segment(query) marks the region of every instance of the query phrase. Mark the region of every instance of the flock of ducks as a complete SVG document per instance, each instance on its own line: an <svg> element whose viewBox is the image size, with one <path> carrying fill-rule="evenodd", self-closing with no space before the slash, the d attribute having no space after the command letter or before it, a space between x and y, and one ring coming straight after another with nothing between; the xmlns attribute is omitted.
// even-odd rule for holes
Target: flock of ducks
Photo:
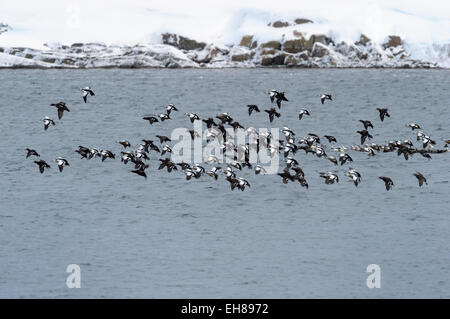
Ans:
<svg viewBox="0 0 450 319"><path fill-rule="evenodd" d="M219 158L212 155L207 158L206 164L213 166L209 169L199 164L175 163L169 157L159 158L159 165L158 170L166 169L168 173L180 170L184 173L186 180L199 179L205 174L217 181L221 170L232 190L237 189L243 191L246 187L250 187L250 183L245 179L236 175L244 168L252 169L256 175L268 174L262 165L252 165L249 160L249 154L252 149L258 151L262 148L267 149L271 155L283 153L285 166L281 173L276 174L281 177L283 183L298 182L302 187L309 188L305 174L298 161L292 156L301 150L318 158L324 158L336 166L354 162L347 150L367 153L370 157L379 153L396 152L398 156L404 155L405 161L415 154L419 154L426 158L431 159L431 154L435 154L447 152L450 140L445 140L445 149L434 149L435 141L423 132L418 124L412 123L407 126L413 131L417 130L417 141L421 141L421 148L415 148L411 140L401 140L391 141L386 144L364 144L373 137L369 130L375 128L370 120L358 120L364 127L357 132L360 136L361 145L355 145L350 147L336 146L337 140L334 136L328 135L322 136L327 140L329 145L324 145L318 135L311 133L304 137L298 138L293 130L286 126L281 131L285 139L274 140L271 133L258 133L255 128L251 127L246 128L231 117L229 113L222 113L216 116L201 119L197 114L186 112L186 116L190 122L201 121L207 126L206 137L207 142L214 140L218 141L221 146L221 151L231 162L226 164L225 168L218 166ZM161 156L172 153L170 145L171 139L163 135L155 135L159 143L144 138L134 151L126 151L133 145L127 140L121 140L117 142L124 148L121 152L121 162L127 165L130 161L134 166L131 172L147 179L147 173L151 152ZM282 104L289 101L284 92L272 90L268 92L271 104L275 103L278 108L272 107L263 111L268 114L270 124L276 118L280 118ZM84 159L90 160L97 157L102 161L115 159L116 155L112 151L80 146L75 151ZM243 130L247 133L256 136L255 142L241 145L235 145L227 139L227 126L236 130ZM172 119L173 113L180 110L172 104L168 104L163 113L142 117L151 125ZM356 187L361 183L362 177L361 173L350 167L345 174ZM338 173L330 172L319 172L319 176L324 179L325 184L332 184L339 183ZM59 121L65 113L70 111L66 103L62 101L49 105L56 107ZM61 173L65 167L71 166L65 158L59 157L54 159ZM41 174L52 167L45 161L41 159L35 161ZM83 101L87 103L89 96L96 96L90 87L81 88ZM390 117L388 108L377 108L381 122ZM378 178L383 181L388 192L395 185L391 178L384 176ZM427 180L420 172L416 172L412 174L417 178L419 186L427 185ZM248 104L248 116L261 112L260 108L254 104ZM34 149L26 148L26 158L35 157L40 158L40 154ZM45 131L56 123L47 115L43 120ZM298 119L302 120L305 116L311 116L310 112L305 108L299 110ZM323 93L320 97L321 104L332 100L332 95ZM200 134L194 130L188 130L191 139L201 138ZM330 148L338 155L327 155L326 150Z"/></svg>

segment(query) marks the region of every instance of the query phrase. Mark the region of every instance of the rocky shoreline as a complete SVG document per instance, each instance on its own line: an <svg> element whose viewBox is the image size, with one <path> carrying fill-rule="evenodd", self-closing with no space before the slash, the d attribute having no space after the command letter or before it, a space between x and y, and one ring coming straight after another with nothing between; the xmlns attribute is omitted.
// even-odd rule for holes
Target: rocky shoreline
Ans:
<svg viewBox="0 0 450 319"><path fill-rule="evenodd" d="M437 63L413 59L405 48L403 41L399 36L389 35L385 43L377 44L362 33L358 41L353 43L339 42L324 34L306 34L295 29L290 34L283 34L281 39L268 41L259 43L256 35L244 35L239 43L230 45L216 45L212 43L200 42L178 34L168 33L161 34L161 44L137 44L132 46L107 45L100 43L74 43L70 45L54 44L45 44L46 50L39 50L23 47L0 47L0 68L170 68L245 68L268 67L325 68L440 68ZM278 21L268 24L275 28L282 28L314 22L307 19L296 19L293 23ZM5 24L0 24L0 32L7 32L10 28Z"/></svg>

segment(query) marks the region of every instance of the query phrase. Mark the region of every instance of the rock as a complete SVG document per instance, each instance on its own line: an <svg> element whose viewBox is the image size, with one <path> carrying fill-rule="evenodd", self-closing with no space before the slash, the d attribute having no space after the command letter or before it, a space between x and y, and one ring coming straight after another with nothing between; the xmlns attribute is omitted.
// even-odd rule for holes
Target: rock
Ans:
<svg viewBox="0 0 450 319"><path fill-rule="evenodd" d="M189 38L170 33L163 33L162 36L163 43L165 44L174 46L182 50L201 50L205 48L206 47L206 43L202 42L198 42Z"/></svg>
<svg viewBox="0 0 450 319"><path fill-rule="evenodd" d="M66 58L61 61L63 64L71 65L74 65L76 61L74 59L68 58Z"/></svg>
<svg viewBox="0 0 450 319"><path fill-rule="evenodd" d="M293 34L295 37L302 37L303 39L304 35L302 32L295 30L294 29Z"/></svg>
<svg viewBox="0 0 450 319"><path fill-rule="evenodd" d="M313 21L308 19L302 18L298 18L294 20L295 24L298 24L296 25L300 24L313 23Z"/></svg>
<svg viewBox="0 0 450 319"><path fill-rule="evenodd" d="M240 42L240 46L244 46L252 49L257 47L257 41L253 41L253 35L247 35L243 36Z"/></svg>
<svg viewBox="0 0 450 319"><path fill-rule="evenodd" d="M272 25L272 27L276 28L280 28L289 26L289 23L284 21L276 20L278 21L275 21Z"/></svg>
<svg viewBox="0 0 450 319"><path fill-rule="evenodd" d="M273 57L272 60L272 65L283 65L285 64L285 60L287 56L288 55L284 53L280 53L280 54Z"/></svg>
<svg viewBox="0 0 450 319"><path fill-rule="evenodd" d="M300 63L300 60L296 57L292 55L289 55L285 60L285 64L288 66L294 66Z"/></svg>
<svg viewBox="0 0 450 319"><path fill-rule="evenodd" d="M315 42L311 54L313 57L317 57L321 58L329 54L329 50L327 46L319 42Z"/></svg>
<svg viewBox="0 0 450 319"><path fill-rule="evenodd" d="M242 62L247 60L251 57L250 56L249 54L236 54L238 55L233 55L231 59L232 61L237 62Z"/></svg>
<svg viewBox="0 0 450 319"><path fill-rule="evenodd" d="M371 41L366 35L362 34L361 33L359 41L355 42L356 45L364 45L364 46Z"/></svg>
<svg viewBox="0 0 450 319"><path fill-rule="evenodd" d="M31 59L35 56L33 55L28 53L28 54L25 55L25 58L27 59Z"/></svg>
<svg viewBox="0 0 450 319"><path fill-rule="evenodd" d="M315 43L320 43L328 45L329 44L334 42L331 39L324 35L314 35L313 33L307 41L305 41L305 49L311 52Z"/></svg>
<svg viewBox="0 0 450 319"><path fill-rule="evenodd" d="M305 40L303 37L298 39L285 41L283 45L283 50L290 53L295 53L302 52L305 48Z"/></svg>
<svg viewBox="0 0 450 319"><path fill-rule="evenodd" d="M272 56L262 56L261 63L262 66L267 66L272 65L272 60L273 60Z"/></svg>
<svg viewBox="0 0 450 319"><path fill-rule="evenodd" d="M202 42L198 42L194 40L184 37L180 36L179 39L179 47L180 49L191 50L201 50L205 48L206 44L207 43Z"/></svg>
<svg viewBox="0 0 450 319"><path fill-rule="evenodd" d="M73 48L78 47L82 47L83 45L83 43L74 43L70 46Z"/></svg>
<svg viewBox="0 0 450 319"><path fill-rule="evenodd" d="M261 55L274 55L278 52L280 51L273 49L264 49L261 51Z"/></svg>
<svg viewBox="0 0 450 319"><path fill-rule="evenodd" d="M253 37L253 35L247 35L243 36L241 40L239 45L242 46L244 46L250 48L252 43Z"/></svg>
<svg viewBox="0 0 450 319"><path fill-rule="evenodd" d="M0 46L0 52L4 52L4 48L1 48Z"/></svg>
<svg viewBox="0 0 450 319"><path fill-rule="evenodd" d="M309 59L309 56L308 51L304 50L306 51L301 52L298 56L300 59L305 60L305 61Z"/></svg>
<svg viewBox="0 0 450 319"><path fill-rule="evenodd" d="M44 62L53 64L56 60L55 58L42 58L41 60Z"/></svg>
<svg viewBox="0 0 450 319"><path fill-rule="evenodd" d="M261 44L261 48L268 48L275 49L279 50L281 47L281 43L278 41L271 41Z"/></svg>
<svg viewBox="0 0 450 319"><path fill-rule="evenodd" d="M383 44L383 46L385 49L389 47L396 47L402 45L402 40L399 36L391 35L387 38L389 39Z"/></svg>

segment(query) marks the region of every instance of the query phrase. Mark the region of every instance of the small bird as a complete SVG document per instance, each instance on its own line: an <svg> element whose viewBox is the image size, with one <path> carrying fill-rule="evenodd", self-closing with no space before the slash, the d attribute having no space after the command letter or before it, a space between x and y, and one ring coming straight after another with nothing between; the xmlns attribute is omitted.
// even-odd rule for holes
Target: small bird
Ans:
<svg viewBox="0 0 450 319"><path fill-rule="evenodd" d="M193 123L194 123L195 120L200 120L199 116L197 114L191 113L185 113L185 116L186 114L189 118L192 124Z"/></svg>
<svg viewBox="0 0 450 319"><path fill-rule="evenodd" d="M267 172L264 167L260 166L261 165L256 165L254 169L256 175L261 174L267 174Z"/></svg>
<svg viewBox="0 0 450 319"><path fill-rule="evenodd" d="M390 113L389 115L388 110L387 108L377 108L378 112L379 110L379 115L382 122L383 122L385 117L390 117Z"/></svg>
<svg viewBox="0 0 450 319"><path fill-rule="evenodd" d="M149 165L145 166L145 168L144 167L140 167L139 169L133 170L131 172L143 177L146 179L147 179L147 175L145 171L146 170L144 169Z"/></svg>
<svg viewBox="0 0 450 319"><path fill-rule="evenodd" d="M215 167L214 167L210 170L206 172L206 174L212 177L216 180L218 179L218 176L217 171L221 169L222 168L217 166Z"/></svg>
<svg viewBox="0 0 450 319"><path fill-rule="evenodd" d="M337 159L333 156L328 156L327 158L328 160L336 165L338 165Z"/></svg>
<svg viewBox="0 0 450 319"><path fill-rule="evenodd" d="M99 156L103 157L102 158L102 163L106 158L110 158L115 159L115 155L110 151L106 150L100 150L102 151L98 152Z"/></svg>
<svg viewBox="0 0 450 319"><path fill-rule="evenodd" d="M211 128L213 126L217 126L217 124L215 123L213 118L207 118L209 119L204 120L206 119L201 120L207 125L207 128Z"/></svg>
<svg viewBox="0 0 450 319"><path fill-rule="evenodd" d="M321 103L324 104L326 99L331 100L332 100L332 96L329 94L322 94L320 97Z"/></svg>
<svg viewBox="0 0 450 319"><path fill-rule="evenodd" d="M87 103L87 99L88 95L93 96L95 95L91 88L89 87L84 87L86 88L82 88L81 90L83 93L83 99L85 103Z"/></svg>
<svg viewBox="0 0 450 319"><path fill-rule="evenodd" d="M171 139L166 136L164 136L156 135L157 138L159 138L161 144L165 142L171 142Z"/></svg>
<svg viewBox="0 0 450 319"><path fill-rule="evenodd" d="M345 164L348 160L348 162L353 162L353 160L351 156L345 153L341 153L339 156L339 161L341 165L341 166Z"/></svg>
<svg viewBox="0 0 450 319"><path fill-rule="evenodd" d="M329 143L333 142L337 142L336 138L333 136L328 135L324 135L324 136L329 142Z"/></svg>
<svg viewBox="0 0 450 319"><path fill-rule="evenodd" d="M165 122L163 121L170 119L170 116L167 114L159 114L157 115L161 122Z"/></svg>
<svg viewBox="0 0 450 319"><path fill-rule="evenodd" d="M248 109L248 112L249 116L251 115L253 111L258 112L260 112L260 110L257 105L247 105Z"/></svg>
<svg viewBox="0 0 450 319"><path fill-rule="evenodd" d="M282 115L281 114L277 112L275 108L270 108L272 109L264 110L264 111L269 114L269 119L271 124L275 116L278 118Z"/></svg>
<svg viewBox="0 0 450 319"><path fill-rule="evenodd" d="M355 170L351 168L350 168L347 174L347 176L351 178L354 183L355 187L357 187L361 180L361 176L360 173Z"/></svg>
<svg viewBox="0 0 450 319"><path fill-rule="evenodd" d="M383 176L380 176L379 179L383 180L385 184L386 190L389 191L392 187L393 185L394 187L394 184L391 178Z"/></svg>
<svg viewBox="0 0 450 319"><path fill-rule="evenodd" d="M27 153L26 158L30 158L28 157L33 156L40 157L40 156L37 152L36 150L32 149L26 148Z"/></svg>
<svg viewBox="0 0 450 319"><path fill-rule="evenodd" d="M146 116L148 117L143 117L144 120L148 120L151 125L154 123L159 122L157 118L153 116Z"/></svg>
<svg viewBox="0 0 450 319"><path fill-rule="evenodd" d="M67 160L61 157L58 157L55 161L57 164L60 172L62 172L65 165L66 166L70 166Z"/></svg>
<svg viewBox="0 0 450 319"><path fill-rule="evenodd" d="M360 122L364 125L364 129L367 130L369 127L374 128L372 123L370 122L372 121L366 120L359 120L359 122Z"/></svg>
<svg viewBox="0 0 450 319"><path fill-rule="evenodd" d="M54 126L55 124L55 123L52 119L47 116L42 120L44 123L44 130L47 130L50 124Z"/></svg>
<svg viewBox="0 0 450 319"><path fill-rule="evenodd" d="M331 172L326 173L322 172L320 173L320 177L324 178L326 184L330 184L339 183L339 179L338 175L335 174Z"/></svg>
<svg viewBox="0 0 450 319"><path fill-rule="evenodd" d="M299 119L300 121L303 117L303 115L311 116L310 115L310 114L308 110L306 109L301 109L299 112Z"/></svg>
<svg viewBox="0 0 450 319"><path fill-rule="evenodd" d="M36 163L39 167L40 173L42 174L46 168L51 168L50 165L48 165L44 160L40 160L38 161L34 161L34 163Z"/></svg>
<svg viewBox="0 0 450 319"><path fill-rule="evenodd" d="M368 138L370 139L374 137L365 129L364 130L358 131L356 132L359 133L361 136L361 144L365 144L364 143L367 137Z"/></svg>
<svg viewBox="0 0 450 319"><path fill-rule="evenodd" d="M166 107L166 111L167 115L171 115L169 114L173 111L178 111L178 109L172 104L168 104Z"/></svg>
<svg viewBox="0 0 450 319"><path fill-rule="evenodd" d="M279 92L275 90L272 90L268 92L271 102L272 103L273 103L275 99L278 107L279 108L281 108L281 102L284 101L288 101L288 100L285 96L285 92Z"/></svg>
<svg viewBox="0 0 450 319"><path fill-rule="evenodd" d="M166 152L171 153L172 153L172 149L167 145L164 145L162 148L161 155L164 155Z"/></svg>
<svg viewBox="0 0 450 319"><path fill-rule="evenodd" d="M418 124L414 123L410 123L409 125L408 123L408 127L409 127L414 131L416 129L421 129L421 128Z"/></svg>
<svg viewBox="0 0 450 319"><path fill-rule="evenodd" d="M423 184L424 182L428 186L426 178L421 174L422 173L417 172L413 174L418 180L418 181L420 188Z"/></svg>
<svg viewBox="0 0 450 319"><path fill-rule="evenodd" d="M119 140L118 143L120 144L125 148L130 147L131 145L129 141L125 140Z"/></svg>
<svg viewBox="0 0 450 319"><path fill-rule="evenodd" d="M67 106L65 102L60 102L56 103L50 104L50 106L55 106L57 108L58 114L58 119L61 119L63 116L64 111L70 112L70 111Z"/></svg>

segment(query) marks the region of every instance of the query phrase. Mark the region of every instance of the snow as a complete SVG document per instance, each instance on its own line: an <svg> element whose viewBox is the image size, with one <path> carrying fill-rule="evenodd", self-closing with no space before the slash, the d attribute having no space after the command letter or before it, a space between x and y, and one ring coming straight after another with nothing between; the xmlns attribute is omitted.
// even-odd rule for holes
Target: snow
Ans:
<svg viewBox="0 0 450 319"><path fill-rule="evenodd" d="M355 42L362 32L377 43L382 44L388 35L397 35L401 36L411 57L436 62L445 67L450 67L450 1L431 0L426 2L415 0L410 1L392 0L353 0L341 1L323 0L319 1L271 0L186 1L136 0L121 1L117 0L73 0L69 1L43 0L36 2L26 0L4 1L0 2L0 21L11 26L8 31L0 34L0 47L26 47L43 50L45 43L64 44L97 42L120 45L151 44L161 43L161 33L168 32L180 34L196 40L219 45L227 45L238 44L243 35L253 34L260 43L268 40L293 37L292 30L299 30L307 34L327 34L337 41ZM273 28L267 24L278 20L292 22L297 18L307 18L315 22L284 28Z"/></svg>

